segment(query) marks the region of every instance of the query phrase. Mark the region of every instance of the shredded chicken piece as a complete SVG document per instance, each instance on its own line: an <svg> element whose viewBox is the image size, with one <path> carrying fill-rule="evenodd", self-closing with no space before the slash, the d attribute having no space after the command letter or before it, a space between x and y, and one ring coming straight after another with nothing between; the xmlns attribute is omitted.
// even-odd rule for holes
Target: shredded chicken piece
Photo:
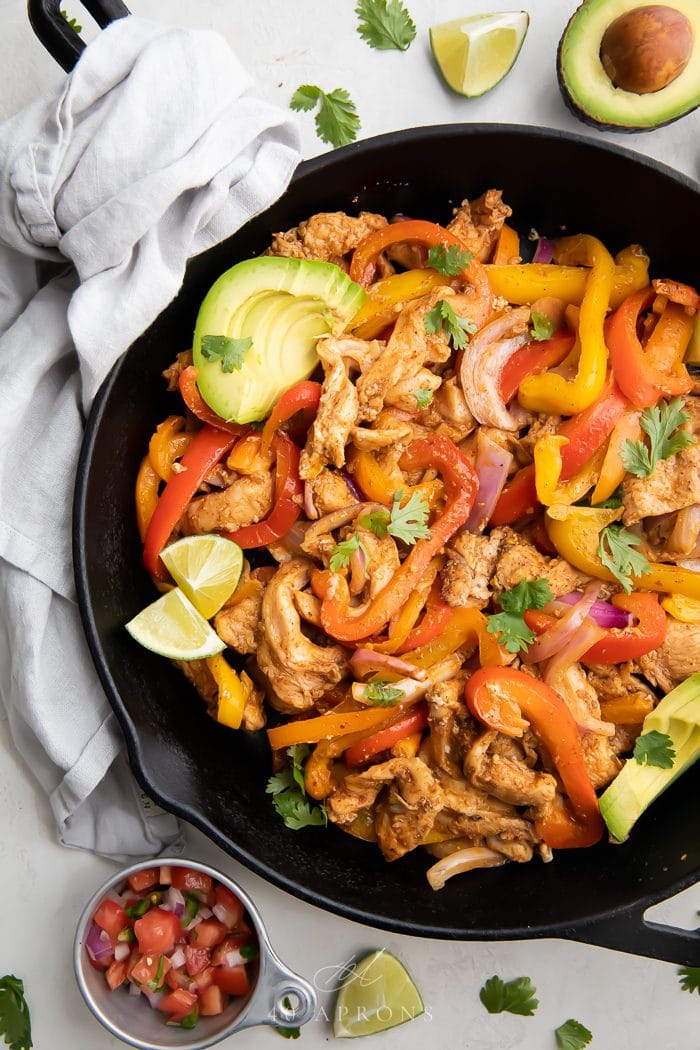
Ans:
<svg viewBox="0 0 700 1050"><path fill-rule="evenodd" d="M512 214L512 209L502 201L502 191L495 189L489 189L480 197L471 202L465 199L459 208L455 209L454 216L447 228L461 239L469 251L483 262L488 260L494 248L503 224Z"/></svg>
<svg viewBox="0 0 700 1050"><path fill-rule="evenodd" d="M318 628L322 627L320 612L321 608L321 601L310 590L294 591L294 603L302 619Z"/></svg>
<svg viewBox="0 0 700 1050"><path fill-rule="evenodd" d="M467 779L454 777L438 769L436 774L444 795L444 806L435 819L435 828L443 834L477 836L501 835L506 841L537 841L531 823L519 815L515 807L471 785Z"/></svg>
<svg viewBox="0 0 700 1050"><path fill-rule="evenodd" d="M176 392L179 388L179 380L182 373L185 369L193 364L193 357L191 349L177 354L175 360L168 368L163 371L162 376L166 380L168 392Z"/></svg>
<svg viewBox="0 0 700 1050"><path fill-rule="evenodd" d="M421 421L435 433L446 437L457 444L467 438L475 429L477 424L469 408L456 376L452 376L442 382L433 399L421 415Z"/></svg>
<svg viewBox="0 0 700 1050"><path fill-rule="evenodd" d="M475 606L480 609L487 605L491 597L489 582L495 570L503 539L502 531L494 530L489 536L464 532L456 536L445 549L446 563L441 575L443 599L453 607Z"/></svg>
<svg viewBox="0 0 700 1050"><path fill-rule="evenodd" d="M627 475L623 483L623 521L625 525L634 524L647 517L676 511L700 502L700 443L696 443L668 459L659 461L650 476L641 478Z"/></svg>
<svg viewBox="0 0 700 1050"><path fill-rule="evenodd" d="M257 652L257 663L269 687L269 701L275 709L287 713L310 710L319 698L348 674L347 652L340 646L333 645L322 647L313 643L302 634L299 614L294 601L295 592L303 590L310 580L313 563L305 558L294 558L279 567L267 588L263 600L261 614L260 636Z"/></svg>
<svg viewBox="0 0 700 1050"><path fill-rule="evenodd" d="M502 544L495 571L491 580L492 587L498 591L511 589L522 580L532 582L540 578L547 578L552 594L556 596L584 587L590 578L576 570L562 558L550 558L541 554L525 537L506 526L492 530L491 536L498 534Z"/></svg>
<svg viewBox="0 0 700 1050"><path fill-rule="evenodd" d="M581 738L582 746L586 768L594 788L598 790L607 786L617 775L621 769L623 764L613 749L610 738L602 736L596 733L584 733Z"/></svg>
<svg viewBox="0 0 700 1050"><path fill-rule="evenodd" d="M371 232L387 225L387 219L383 216L368 212L361 212L359 216L350 216L342 212L317 213L285 233L274 233L272 244L265 254L303 259L315 259L339 264L348 253L356 248L360 241Z"/></svg>
<svg viewBox="0 0 700 1050"><path fill-rule="evenodd" d="M502 854L510 860L517 863L527 863L532 859L533 853L533 844L521 841L507 840L500 836L488 836L486 840L486 846L491 849Z"/></svg>
<svg viewBox="0 0 700 1050"><path fill-rule="evenodd" d="M341 353L342 340L329 338L319 341L317 349L325 374L319 407L301 456L299 472L302 479L314 479L329 462L339 468L345 464L345 448L358 414L358 396L355 387L348 377Z"/></svg>
<svg viewBox="0 0 700 1050"><path fill-rule="evenodd" d="M528 460L532 461L534 457L534 446L539 438L549 434L555 434L561 423L561 417L556 415L548 415L542 414L536 416L530 426L526 434L519 439L520 449L527 454Z"/></svg>
<svg viewBox="0 0 700 1050"><path fill-rule="evenodd" d="M465 752L479 733L479 727L467 710L464 698L464 685L468 677L467 673L461 672L454 677L431 687L425 695L428 703L429 745L429 764L455 776L461 776L463 757Z"/></svg>
<svg viewBox="0 0 700 1050"><path fill-rule="evenodd" d="M666 637L662 645L655 650L639 658L638 667L642 674L655 686L667 693L700 668L700 625L679 622L669 617Z"/></svg>
<svg viewBox="0 0 700 1050"><path fill-rule="evenodd" d="M590 665L587 670L589 684L595 689L599 701L616 699L628 697L633 698L639 696L650 699L656 702L655 694L643 680L632 673L632 664L629 662L617 665Z"/></svg>
<svg viewBox="0 0 700 1050"><path fill-rule="evenodd" d="M265 587L265 577L269 570L265 569L255 569L242 580L252 592L248 594L239 601L235 601L235 591L230 601L214 616L214 628L221 639L232 649L242 654L251 654L255 652L257 644L257 629L260 622L262 603Z"/></svg>
<svg viewBox="0 0 700 1050"><path fill-rule="evenodd" d="M190 503L186 512L186 521L189 531L195 533L207 533L217 531L228 532L261 521L270 514L273 501L273 478L270 472L260 475L238 477L224 490L197 498Z"/></svg>
<svg viewBox="0 0 700 1050"><path fill-rule="evenodd" d="M556 791L556 779L548 773L534 771L525 764L523 751L514 740L509 740L492 729L483 733L473 746L466 757L464 772L474 786L506 802L516 805L540 805L553 799Z"/></svg>
<svg viewBox="0 0 700 1050"><path fill-rule="evenodd" d="M374 452L390 446L399 446L403 449L410 442L412 435L412 426L407 422L399 420L386 409L377 418L373 427L354 427L351 435L353 444L358 450Z"/></svg>
<svg viewBox="0 0 700 1050"><path fill-rule="evenodd" d="M332 470L325 468L309 482L312 501L319 517L351 505L356 502L355 498L351 493L343 477Z"/></svg>
<svg viewBox="0 0 700 1050"><path fill-rule="evenodd" d="M178 667L193 686L207 707L208 714L216 720L218 704L218 687L216 681L205 660L183 661L176 660L172 663ZM246 702L243 713L241 728L247 731L256 731L264 727L266 720L263 702L263 692L254 686Z"/></svg>

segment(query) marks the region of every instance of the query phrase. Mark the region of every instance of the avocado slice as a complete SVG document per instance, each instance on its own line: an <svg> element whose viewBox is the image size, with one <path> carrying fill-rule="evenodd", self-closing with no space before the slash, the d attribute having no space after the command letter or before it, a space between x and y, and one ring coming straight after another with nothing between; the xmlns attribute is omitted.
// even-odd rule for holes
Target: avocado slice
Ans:
<svg viewBox="0 0 700 1050"><path fill-rule="evenodd" d="M218 278L204 299L197 318L193 344L194 363L198 371L198 387L205 402L222 418L239 423L247 423L265 418L281 395L289 388L310 375L318 364L316 345L319 338L341 332L366 299L366 292L335 265L321 261L266 256L238 263ZM205 335L253 340L239 368L224 372L221 360L205 356L202 346Z"/></svg>
<svg viewBox="0 0 700 1050"><path fill-rule="evenodd" d="M659 795L700 757L700 673L694 673L662 699L653 711L644 719L642 735L654 730L670 737L676 754L671 769L640 763L634 758L628 759L621 771L599 800L600 810L612 837L619 841L624 841L638 818Z"/></svg>
<svg viewBox="0 0 700 1050"><path fill-rule="evenodd" d="M569 21L559 44L557 66L558 81L565 102L575 115L587 123L610 130L629 132L650 130L677 120L700 105L700 3L696 0L670 0L667 5L634 0L585 0Z"/></svg>

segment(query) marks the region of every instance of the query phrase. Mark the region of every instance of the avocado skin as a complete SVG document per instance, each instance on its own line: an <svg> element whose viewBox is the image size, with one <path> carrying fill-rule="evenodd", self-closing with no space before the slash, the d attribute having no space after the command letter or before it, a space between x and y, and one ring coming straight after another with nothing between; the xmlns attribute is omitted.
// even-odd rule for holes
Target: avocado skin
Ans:
<svg viewBox="0 0 700 1050"><path fill-rule="evenodd" d="M587 5L587 0L583 0L580 6L574 11L563 32L558 44L556 66L557 80L561 96L568 110L578 119L587 125L603 131L631 134L653 131L671 124L695 111L697 106L652 125L637 126L625 124L616 124L597 118L576 103L567 88L562 55L563 48L567 35L582 9ZM629 6L638 6L637 0Z"/></svg>

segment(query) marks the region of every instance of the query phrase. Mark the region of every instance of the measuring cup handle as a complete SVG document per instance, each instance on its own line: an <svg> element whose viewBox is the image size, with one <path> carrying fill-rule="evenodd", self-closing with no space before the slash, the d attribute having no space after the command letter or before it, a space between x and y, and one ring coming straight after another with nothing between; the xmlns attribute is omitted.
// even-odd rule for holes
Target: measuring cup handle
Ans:
<svg viewBox="0 0 700 1050"><path fill-rule="evenodd" d="M245 1028L257 1025L269 1025L277 1027L295 1027L303 1025L313 1018L317 1005L316 991L310 983L286 966L270 949L261 955L261 967L255 990L242 1020L241 1028Z"/></svg>

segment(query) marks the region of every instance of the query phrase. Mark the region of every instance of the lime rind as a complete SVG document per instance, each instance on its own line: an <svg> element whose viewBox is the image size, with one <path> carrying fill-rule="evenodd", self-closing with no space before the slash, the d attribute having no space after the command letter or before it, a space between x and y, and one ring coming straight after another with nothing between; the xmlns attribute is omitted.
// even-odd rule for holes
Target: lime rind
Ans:
<svg viewBox="0 0 700 1050"><path fill-rule="evenodd" d="M333 1029L335 1038L351 1038L374 1034L390 1029L414 1019L425 1012L423 1000L414 982L402 962L390 952L383 949L371 953L360 960L344 981L338 993L334 1012Z"/></svg>
<svg viewBox="0 0 700 1050"><path fill-rule="evenodd" d="M225 648L224 643L179 588L174 588L141 611L126 625L126 629L137 642L154 653L175 660L197 660L214 656Z"/></svg>
<svg viewBox="0 0 700 1050"><path fill-rule="evenodd" d="M432 27L429 32L432 51L440 72L446 84L455 92L463 97L479 97L491 90L510 72L518 57L529 27L528 12L518 11L468 16Z"/></svg>

